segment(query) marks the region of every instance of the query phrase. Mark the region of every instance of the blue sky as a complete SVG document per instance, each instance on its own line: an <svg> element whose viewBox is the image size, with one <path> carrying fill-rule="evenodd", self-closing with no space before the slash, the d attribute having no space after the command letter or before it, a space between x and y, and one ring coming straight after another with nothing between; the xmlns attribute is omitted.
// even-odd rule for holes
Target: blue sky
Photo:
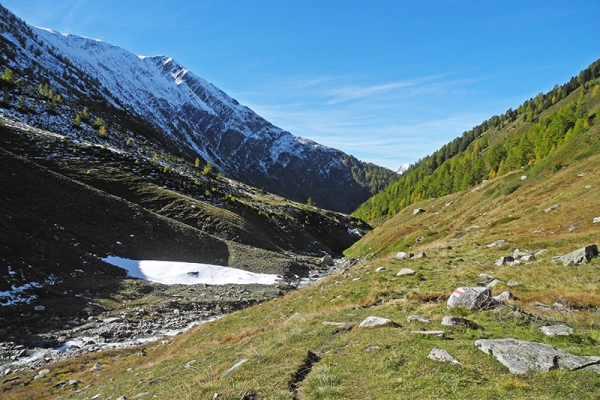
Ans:
<svg viewBox="0 0 600 400"><path fill-rule="evenodd" d="M600 57L600 0L526 0L438 0L381 0L377 1L331 0L182 0L176 1L96 0L0 0L2 4L30 24L103 40L142 55L168 55L278 126L292 133L344 151L361 159L394 169L403 163L413 162L431 153L455 137L492 116L518 106L524 101L567 81Z"/></svg>

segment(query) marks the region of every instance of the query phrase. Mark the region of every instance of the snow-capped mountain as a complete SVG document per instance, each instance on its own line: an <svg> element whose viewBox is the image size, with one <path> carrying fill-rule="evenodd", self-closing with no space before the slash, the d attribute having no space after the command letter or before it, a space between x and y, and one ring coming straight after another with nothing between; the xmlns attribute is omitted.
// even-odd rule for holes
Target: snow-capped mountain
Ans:
<svg viewBox="0 0 600 400"><path fill-rule="evenodd" d="M47 83L58 92L71 108L59 112L51 118L43 118L38 112L36 118L42 119L46 129L69 130L77 108L86 107L105 120L113 134L105 140L122 140L127 135L141 135L157 141L175 153L192 159L198 156L212 164L220 172L229 177L302 202L310 198L320 207L349 212L393 179L392 171L362 162L342 152L296 136L273 125L207 81L197 76L173 59L165 56L144 57L102 41L73 35L64 35L53 30L30 27L0 6L0 42L8 56L0 66L12 69L30 85L36 88L38 83ZM25 114L25 119L31 122L31 116ZM80 134L74 130L71 135Z"/></svg>
<svg viewBox="0 0 600 400"><path fill-rule="evenodd" d="M407 171L411 164L409 163L405 163L401 165L393 172L395 172L400 175Z"/></svg>

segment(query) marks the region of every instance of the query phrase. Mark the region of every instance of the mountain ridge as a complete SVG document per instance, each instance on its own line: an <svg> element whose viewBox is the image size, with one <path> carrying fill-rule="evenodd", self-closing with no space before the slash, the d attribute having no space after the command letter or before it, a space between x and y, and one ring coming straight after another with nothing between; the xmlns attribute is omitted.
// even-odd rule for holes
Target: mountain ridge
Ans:
<svg viewBox="0 0 600 400"><path fill-rule="evenodd" d="M359 160L338 150L296 136L272 124L168 56L138 56L126 50L99 40L63 34L47 29L29 27L16 18L6 18L3 28L4 46L9 57L1 63L34 85L44 81L61 94L64 103L72 102L71 111L63 110L56 113L54 119L65 118L60 127L57 120L48 122L50 130L67 131L68 121L74 119L74 106L86 107L104 120L110 134L105 139L114 142L117 136L140 134L150 139L159 141L174 152L191 159L199 157L227 176L304 203L309 199L324 208L350 213L359 204L395 178L392 171ZM376 179L367 179L364 175L375 175ZM23 116L31 122L35 122L31 116ZM71 130L70 135L76 136L79 132ZM5 9L1 13L8 15L9 11Z"/></svg>

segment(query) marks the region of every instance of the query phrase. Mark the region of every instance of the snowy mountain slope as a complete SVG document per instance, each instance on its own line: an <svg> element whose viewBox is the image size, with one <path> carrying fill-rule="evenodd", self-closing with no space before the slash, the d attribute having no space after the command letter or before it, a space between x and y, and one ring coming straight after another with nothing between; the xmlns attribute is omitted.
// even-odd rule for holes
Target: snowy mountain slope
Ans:
<svg viewBox="0 0 600 400"><path fill-rule="evenodd" d="M273 125L208 82L197 76L173 59L165 56L144 57L102 41L73 35L64 35L48 29L30 27L4 9L0 9L3 15L0 32L4 47L10 48L11 53L5 63L7 67L14 68L33 82L49 81L72 106L71 112L61 113L53 119L64 117L62 123L43 121L47 124L61 125L65 129L70 126L75 106L92 108L112 126L111 132L133 135L146 135L160 142L172 151L190 158L198 156L212 164L219 171L232 178L302 202L310 198L320 207L349 212L394 178L392 171L362 162L339 151L293 135ZM31 122L31 116L25 116L26 121ZM75 131L72 135L82 134Z"/></svg>
<svg viewBox="0 0 600 400"><path fill-rule="evenodd" d="M396 173L400 175L407 171L411 164L409 163L405 163L401 165L395 170Z"/></svg>

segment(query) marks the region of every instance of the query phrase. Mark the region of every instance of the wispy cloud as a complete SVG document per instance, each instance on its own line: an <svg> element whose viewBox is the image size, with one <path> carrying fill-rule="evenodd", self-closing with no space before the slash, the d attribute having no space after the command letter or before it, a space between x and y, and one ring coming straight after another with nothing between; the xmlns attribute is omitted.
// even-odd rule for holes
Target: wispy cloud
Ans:
<svg viewBox="0 0 600 400"><path fill-rule="evenodd" d="M240 100L268 120L295 135L309 138L325 145L342 150L357 157L392 169L406 162L413 162L431 153L463 132L482 122L492 114L481 110L468 110L461 107L464 99L477 93L477 83L490 78L483 76L462 77L454 73L448 73L387 82L369 82L365 77L351 76L324 76L320 77L298 76L277 80L272 80L268 86L261 86L260 90L238 94Z"/></svg>

